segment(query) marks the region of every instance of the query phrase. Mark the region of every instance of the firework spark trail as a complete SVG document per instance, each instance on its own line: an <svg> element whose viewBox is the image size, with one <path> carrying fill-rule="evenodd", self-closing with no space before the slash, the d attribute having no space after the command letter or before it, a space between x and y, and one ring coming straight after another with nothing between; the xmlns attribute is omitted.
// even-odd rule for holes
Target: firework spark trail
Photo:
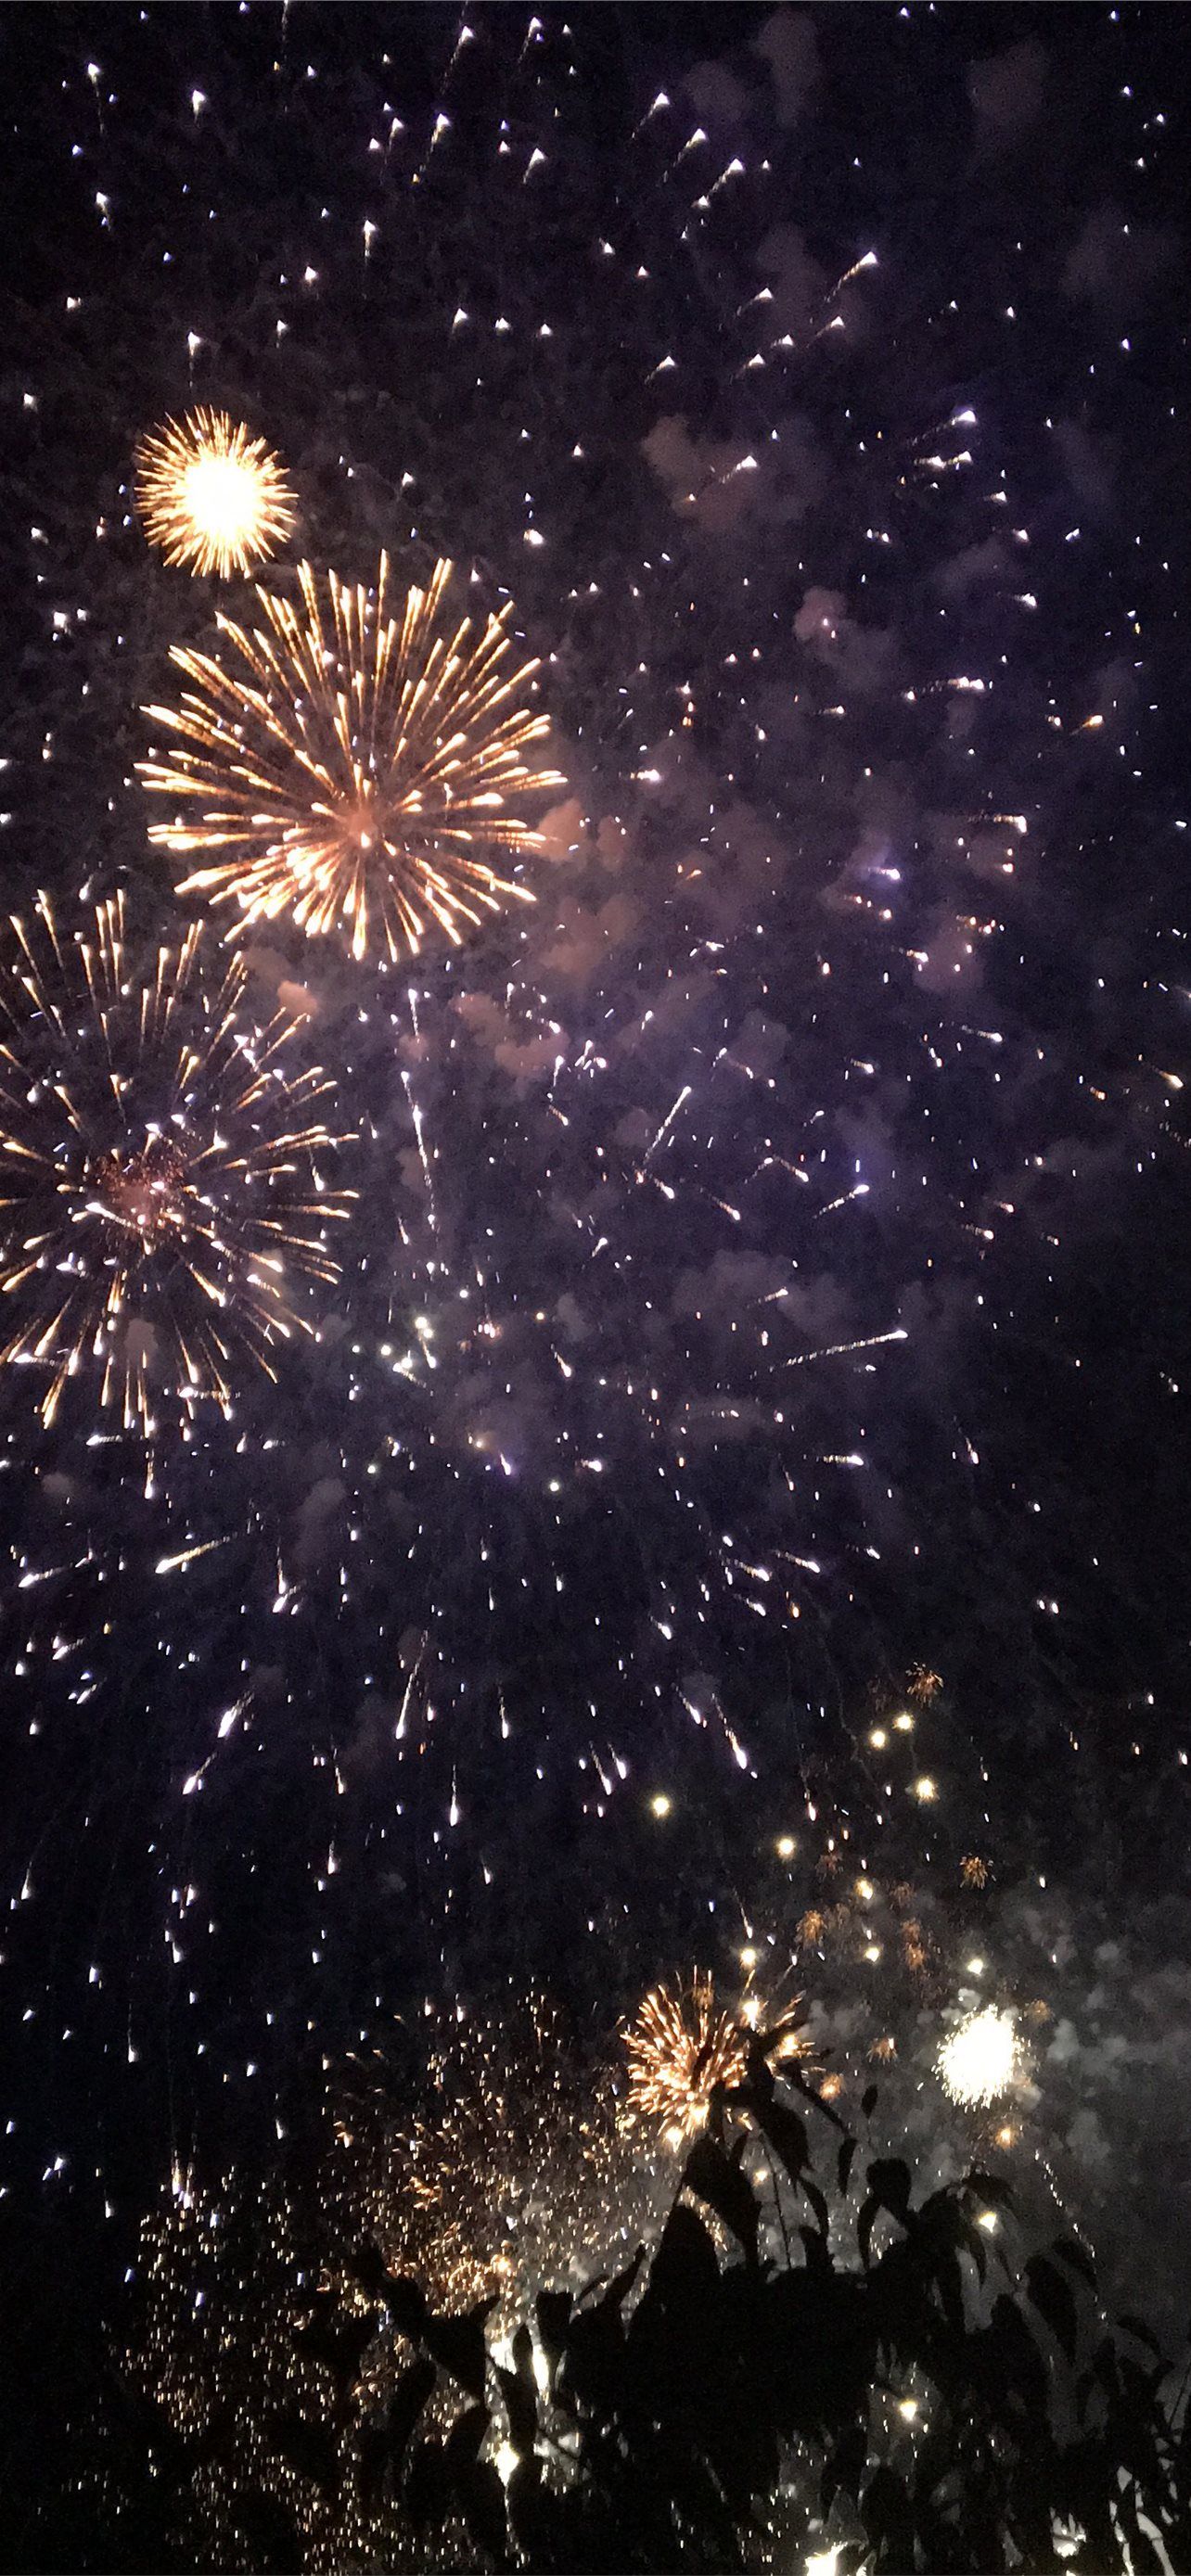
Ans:
<svg viewBox="0 0 1191 2576"><path fill-rule="evenodd" d="M179 709L155 706L144 711L178 738L176 749L138 764L145 787L201 812L197 820L153 823L149 839L179 854L223 849L235 854L184 878L179 890L236 902L249 920L289 915L311 936L350 924L352 955L364 958L374 933L390 959L417 952L432 923L454 944L507 901L532 902L529 888L496 872L481 854L486 848L521 858L538 847L538 835L510 807L564 783L558 770L534 766L523 756L549 733L548 719L515 702L540 667L535 660L508 669L510 603L490 619L477 639L466 617L451 631L439 615L453 566L440 559L426 590L411 588L398 619L389 613L389 560L382 553L374 591L341 580L300 565L301 612L276 592L255 591L265 626L249 631L222 618L223 658L174 646L171 658L191 682Z"/></svg>
<svg viewBox="0 0 1191 2576"><path fill-rule="evenodd" d="M47 1427L56 1418L66 1383L91 1360L101 1365L100 1402L121 1405L125 1427L154 1428L152 1384L160 1380L188 1406L206 1396L229 1412L236 1376L248 1363L275 1374L271 1344L309 1326L290 1301L285 1274L331 1282L339 1272L326 1240L328 1224L348 1216L349 1195L321 1187L318 1160L338 1142L314 1108L331 1087L316 1067L287 1079L284 1061L294 1024L278 1017L259 1038L238 1025L247 972L238 961L214 985L203 976L203 930L193 925L177 950L159 948L150 976L139 985L127 972L122 901L102 904L84 931L64 938L48 899L40 898L32 922L13 918L11 948L0 969L0 1206L3 1210L0 1286L17 1314L0 1361L30 1363L50 1373L40 1412Z"/></svg>
<svg viewBox="0 0 1191 2576"><path fill-rule="evenodd" d="M653 1154L672 1125L686 1101L691 1095L692 1087L689 1083L684 1085L669 1111L658 1128L643 1158L642 1170L647 1166Z"/></svg>

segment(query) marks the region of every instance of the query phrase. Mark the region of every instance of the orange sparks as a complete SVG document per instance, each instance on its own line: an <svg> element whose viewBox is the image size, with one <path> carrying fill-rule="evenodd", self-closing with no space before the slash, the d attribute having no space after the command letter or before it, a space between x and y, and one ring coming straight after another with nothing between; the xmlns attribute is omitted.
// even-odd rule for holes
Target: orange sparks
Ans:
<svg viewBox="0 0 1191 2576"><path fill-rule="evenodd" d="M389 563L383 554L373 590L299 566L300 606L261 588L254 593L263 623L250 632L222 618L220 655L173 647L172 658L191 684L178 707L145 710L177 739L171 751L138 764L146 788L175 802L170 819L150 826L150 840L182 855L212 850L227 854L183 879L180 890L236 902L249 921L288 915L310 936L349 927L352 955L362 959L375 943L394 961L417 952L432 926L454 943L509 900L532 901L524 884L494 872L485 851L519 859L540 842L516 808L564 782L556 770L534 766L532 748L549 733L548 719L527 709L520 697L539 668L535 660L510 667L509 604L476 635L468 618L454 626L440 614L452 566L440 560L425 591L412 588L396 616L389 611Z"/></svg>
<svg viewBox="0 0 1191 2576"><path fill-rule="evenodd" d="M654 1988L624 2036L629 2065L629 2105L635 2112L656 2120L674 2144L696 2134L707 2120L715 2087L735 2088L743 2081L747 2065L746 2034L731 2016L717 2008L713 1978L696 1970L688 1987Z"/></svg>
<svg viewBox="0 0 1191 2576"><path fill-rule="evenodd" d="M294 527L294 493L287 487L281 462L262 437L255 438L227 413L200 407L179 423L172 419L138 443L135 467L135 501L147 537L171 565L223 579L248 573L275 553Z"/></svg>

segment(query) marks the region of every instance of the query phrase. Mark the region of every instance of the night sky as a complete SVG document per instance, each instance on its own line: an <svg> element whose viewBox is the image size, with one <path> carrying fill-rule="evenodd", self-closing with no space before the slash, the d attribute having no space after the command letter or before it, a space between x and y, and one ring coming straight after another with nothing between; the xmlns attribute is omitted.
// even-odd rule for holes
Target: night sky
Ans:
<svg viewBox="0 0 1191 2576"><path fill-rule="evenodd" d="M147 543L131 499L137 439L200 403L226 409L282 457L298 522L259 583L294 598L299 561L402 595L447 555L480 618L505 603L564 784L534 804L542 843L510 869L532 899L398 963L293 926L211 915L245 958L244 1026L295 1011L294 1067L322 1068L330 1186L353 1194L332 1279L302 1284L303 1333L187 1418L162 1383L148 1440L82 1365L44 1428L45 1364L1 1370L0 2115L6 2279L18 2305L58 2234L116 2285L163 2183L268 2156L348 2050L421 2043L549 1991L605 2059L652 1981L701 1965L731 1990L745 1943L806 1994L845 2071L885 2036L925 2134L947 2118L933 2061L966 1996L1034 2015L1018 2153L1095 2230L1143 2135L1170 2141L1159 2206L1109 2252L1163 2272L1191 2189L1191 1930L1186 1887L1188 824L1184 8L341 7L218 7L8 8L0 18L5 186L0 332L4 913L48 890L64 935L119 891L135 976L205 908L149 833L150 707L177 702L169 646L213 649L216 614L253 624L250 584L172 570ZM857 1875L912 1891L929 1963L858 1914L822 1928Z"/></svg>

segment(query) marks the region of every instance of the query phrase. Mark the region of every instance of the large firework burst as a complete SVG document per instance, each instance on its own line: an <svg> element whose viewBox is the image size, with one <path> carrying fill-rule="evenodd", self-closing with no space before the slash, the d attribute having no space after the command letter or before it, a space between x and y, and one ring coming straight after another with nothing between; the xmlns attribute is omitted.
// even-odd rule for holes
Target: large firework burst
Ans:
<svg viewBox="0 0 1191 2576"><path fill-rule="evenodd" d="M548 721L517 702L538 663L508 667L510 606L488 620L477 638L467 617L454 627L439 616L452 565L440 560L426 589L411 588L398 618L388 611L388 559L382 555L373 591L300 565L301 608L259 588L255 594L265 624L250 632L222 618L223 658L175 647L171 657L192 683L178 710L152 706L146 712L178 738L175 750L139 764L146 786L199 813L152 825L150 839L175 851L226 850L228 857L184 879L181 889L236 900L249 919L289 913L310 935L350 922L352 953L365 956L374 926L391 959L417 951L431 921L454 942L507 899L531 900L526 888L495 873L483 851L522 853L536 847L537 834L509 807L562 783L559 772L532 766L525 754L548 733Z"/></svg>
<svg viewBox="0 0 1191 2576"><path fill-rule="evenodd" d="M239 960L214 981L202 974L200 926L191 926L177 951L160 948L141 980L127 973L121 901L103 903L82 932L63 937L47 898L39 897L33 921L13 920L9 952L0 959L0 1286L15 1318L0 1360L32 1362L49 1372L41 1416L52 1423L67 1379L92 1360L102 1368L102 1401L122 1403L125 1423L152 1427L151 1384L165 1384L187 1403L210 1396L228 1411L236 1370L249 1360L273 1374L270 1345L298 1322L287 1297L287 1272L328 1280L338 1273L326 1243L327 1223L348 1213L347 1196L320 1188L318 1151L335 1142L314 1105L331 1087L316 1067L287 1078L282 1062L293 1025L279 1016L261 1036L244 1032L237 1019L246 973Z"/></svg>
<svg viewBox="0 0 1191 2576"><path fill-rule="evenodd" d="M135 499L147 536L171 564L224 579L253 570L283 544L294 526L294 494L286 485L283 465L262 437L252 438L246 426L225 413L201 407L179 422L171 420L142 439L136 453Z"/></svg>

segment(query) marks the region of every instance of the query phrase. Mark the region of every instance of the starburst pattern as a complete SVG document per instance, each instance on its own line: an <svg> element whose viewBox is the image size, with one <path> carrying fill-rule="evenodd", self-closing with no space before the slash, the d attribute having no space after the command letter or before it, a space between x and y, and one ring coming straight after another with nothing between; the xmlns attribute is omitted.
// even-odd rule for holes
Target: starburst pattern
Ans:
<svg viewBox="0 0 1191 2576"><path fill-rule="evenodd" d="M468 617L453 627L440 614L453 566L440 560L426 589L412 588L398 617L390 613L388 559L382 554L374 590L300 566L301 608L272 592L255 592L264 623L252 632L221 618L221 656L173 647L172 658L191 683L178 709L151 707L145 711L178 739L175 750L139 764L145 786L200 812L194 821L176 815L149 828L152 841L181 854L218 848L229 856L185 878L179 890L235 900L249 920L289 914L310 936L350 925L352 954L364 957L374 932L391 959L417 951L432 922L454 943L508 900L533 900L524 884L496 873L483 852L522 856L539 838L513 808L563 782L557 770L533 767L525 755L549 732L546 716L528 711L520 697L539 667L535 660L510 668L509 605L476 635Z"/></svg>
<svg viewBox="0 0 1191 2576"><path fill-rule="evenodd" d="M348 1214L349 1198L321 1187L316 1158L334 1142L315 1105L331 1087L315 1067L287 1077L284 1060L294 1026L280 1015L259 1037L240 1024L246 970L237 960L219 980L203 974L201 926L191 926L178 949L160 948L141 980L127 970L122 902L105 902L74 936L64 936L45 897L30 922L13 918L10 951L0 964L0 1282L15 1315L0 1361L30 1363L49 1374L40 1409L46 1426L54 1422L67 1381L92 1361L100 1368L102 1402L121 1404L125 1423L153 1428L152 1387L164 1384L188 1405L207 1396L229 1411L235 1378L246 1362L274 1373L271 1346L300 1322L289 1300L287 1274L331 1280L338 1272L326 1240L328 1223Z"/></svg>
<svg viewBox="0 0 1191 2576"><path fill-rule="evenodd" d="M247 573L272 556L287 539L294 525L294 493L288 488L280 459L262 437L253 438L246 426L223 412L200 407L179 423L171 419L141 440L136 455L135 497L146 535L172 565L225 579Z"/></svg>
<svg viewBox="0 0 1191 2576"><path fill-rule="evenodd" d="M719 2007L711 1974L696 1970L688 1987L661 1985L649 1993L624 2038L630 2073L628 2100L633 2111L657 2121L664 2135L676 2141L695 2135L706 2122L716 2087L731 2088L743 2082L747 2061L747 2038L740 2022Z"/></svg>

